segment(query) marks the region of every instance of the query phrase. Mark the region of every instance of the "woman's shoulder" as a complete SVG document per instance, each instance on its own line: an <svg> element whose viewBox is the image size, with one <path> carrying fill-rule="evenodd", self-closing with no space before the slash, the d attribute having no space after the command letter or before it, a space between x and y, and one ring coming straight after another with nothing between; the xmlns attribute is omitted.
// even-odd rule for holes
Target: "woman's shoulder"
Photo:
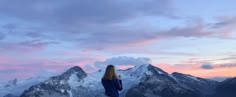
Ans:
<svg viewBox="0 0 236 97"><path fill-rule="evenodd" d="M116 81L121 79L115 78L113 78L112 81Z"/></svg>
<svg viewBox="0 0 236 97"><path fill-rule="evenodd" d="M105 79L103 78L100 80L105 81L111 81L113 79L109 80L111 79Z"/></svg>

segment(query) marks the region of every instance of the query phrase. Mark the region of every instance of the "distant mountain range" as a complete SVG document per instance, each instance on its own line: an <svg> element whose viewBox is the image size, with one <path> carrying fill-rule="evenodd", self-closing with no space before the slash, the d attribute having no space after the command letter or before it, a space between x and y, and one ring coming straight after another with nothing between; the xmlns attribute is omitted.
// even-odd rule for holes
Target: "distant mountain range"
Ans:
<svg viewBox="0 0 236 97"><path fill-rule="evenodd" d="M120 97L236 97L236 78L230 78L222 82L218 82L213 80L196 77L191 75L174 72L175 73L169 74L161 69L148 64L144 64L136 67L125 70L118 70L117 72L122 76L123 84L123 89L120 93ZM80 67L76 66L71 68L62 74L57 76L54 76L44 81L38 82L24 90L21 94L14 93L14 91L2 97L104 97L104 90L101 84L101 78L104 72L103 70L98 70L100 71L90 74L86 74Z"/></svg>
<svg viewBox="0 0 236 97"><path fill-rule="evenodd" d="M11 95L18 95L18 96L22 94L23 91L27 89L33 85L37 84L44 81L45 80L49 78L39 77L35 77L33 78L26 79L24 80L20 80L16 79L6 82L4 82L0 83L0 97L16 97Z"/></svg>

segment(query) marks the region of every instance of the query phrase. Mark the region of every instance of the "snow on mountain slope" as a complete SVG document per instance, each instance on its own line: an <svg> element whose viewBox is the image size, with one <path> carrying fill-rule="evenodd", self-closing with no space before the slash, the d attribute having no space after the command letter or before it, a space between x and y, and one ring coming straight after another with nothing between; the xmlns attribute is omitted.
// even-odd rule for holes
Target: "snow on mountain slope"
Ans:
<svg viewBox="0 0 236 97"><path fill-rule="evenodd" d="M136 86L130 89L127 93L125 97L211 97L209 96L215 93L215 89L218 84L218 82L201 78L192 76L190 75L178 73L169 74L156 67L154 67L150 65L149 67L148 65L148 70L153 73L153 75L147 76L146 79Z"/></svg>
<svg viewBox="0 0 236 97"><path fill-rule="evenodd" d="M15 79L11 81L3 83L1 83L0 88L0 97L4 97L3 96L8 94L19 95L26 89L27 89L31 86L39 83L42 81L47 79L48 78L38 77L34 77L36 78L31 78L23 80L19 80Z"/></svg>
<svg viewBox="0 0 236 97"><path fill-rule="evenodd" d="M88 75L80 68L81 67L75 66L71 68L64 73L60 75L51 77L51 78L45 81L31 87L27 90L25 90L23 94L19 97L74 97L74 90L72 86L76 85L79 82Z"/></svg>
<svg viewBox="0 0 236 97"><path fill-rule="evenodd" d="M183 87L191 89L195 91L199 91L200 92L204 95L210 95L214 93L217 84L219 84L219 82L208 79L205 79L197 77L192 76L187 74L183 74L175 72L171 74L173 76L178 80L178 84L182 86Z"/></svg>
<svg viewBox="0 0 236 97"><path fill-rule="evenodd" d="M105 92L103 87L101 83L101 78L103 77L104 71L100 70L100 71L89 74L84 78L78 82L75 76L71 76L69 81L70 85L73 89L74 90L73 94L77 94L82 95L84 96L75 96L78 97L99 97L104 96L104 92ZM148 64L144 64L127 70L118 70L117 74L121 75L122 77L123 87L123 91L122 89L121 93L121 97L125 97L123 96L122 95L126 95L127 90L136 85L145 78L146 74L147 75L153 74L147 70ZM90 94L93 93L92 95Z"/></svg>

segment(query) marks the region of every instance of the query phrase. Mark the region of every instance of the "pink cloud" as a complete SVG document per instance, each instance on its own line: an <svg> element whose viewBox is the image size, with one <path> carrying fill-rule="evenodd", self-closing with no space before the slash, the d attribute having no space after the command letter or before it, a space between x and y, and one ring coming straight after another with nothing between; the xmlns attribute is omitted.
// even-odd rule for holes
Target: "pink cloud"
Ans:
<svg viewBox="0 0 236 97"><path fill-rule="evenodd" d="M10 61L12 60L7 57L1 55L0 58L0 64L3 64L1 65L6 64L10 62L12 62Z"/></svg>
<svg viewBox="0 0 236 97"><path fill-rule="evenodd" d="M155 66L160 68L169 73L178 72L182 73L189 74L196 76L207 78L211 77L224 76L229 76L233 77L236 76L236 66L232 67L224 67L217 65L214 66L214 69L205 69L201 68L201 65L199 64L189 64L191 65L183 64L185 65L178 64L174 65L166 64L156 64Z"/></svg>
<svg viewBox="0 0 236 97"><path fill-rule="evenodd" d="M96 70L95 66L91 65L93 67L91 68L90 68L85 67L89 64L93 64L95 61L100 60L104 60L105 58L105 57L98 55L97 56L93 55L93 52L82 52L74 54L76 53L72 51L69 53L67 53L66 57L47 57L35 56L22 58L17 56L11 56L11 54L5 54L0 56L0 71L2 70L3 71L9 70L13 70L16 72L11 74L13 75L11 77L7 77L7 79L12 79L16 77L19 78L26 78L36 76L38 75L36 73L43 70L52 70L59 73L73 66L79 66L83 68L87 72L94 72L94 70ZM0 76L2 78L6 78L4 77L8 75L7 74L3 74L0 72ZM58 53L54 56L63 56L63 54L62 53ZM25 73L25 77L24 75Z"/></svg>

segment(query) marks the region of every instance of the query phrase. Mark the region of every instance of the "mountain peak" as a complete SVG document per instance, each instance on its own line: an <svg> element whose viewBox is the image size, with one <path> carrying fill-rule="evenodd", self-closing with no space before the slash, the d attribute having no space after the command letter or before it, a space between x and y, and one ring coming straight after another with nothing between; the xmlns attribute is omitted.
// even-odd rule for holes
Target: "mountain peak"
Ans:
<svg viewBox="0 0 236 97"><path fill-rule="evenodd" d="M70 76L73 76L71 75L76 74L76 76L80 79L81 79L87 76L86 72L80 67L79 66L76 66L72 67L65 72L60 76L59 77L58 75L59 79L64 79L69 80Z"/></svg>
<svg viewBox="0 0 236 97"><path fill-rule="evenodd" d="M167 73L161 69L157 67L150 64L142 64L144 65L137 66L132 69L130 69L138 74L144 72L145 72L152 75L152 74L156 75L163 74L169 74Z"/></svg>
<svg viewBox="0 0 236 97"><path fill-rule="evenodd" d="M31 87L27 90L23 92L23 94L19 97L42 97L43 94L44 95L51 95L45 97L59 97L58 95L63 95L61 97L72 97L71 90L72 89L71 82L70 81L72 80L76 82L78 82L80 81L88 75L83 71L83 69L78 66L75 66L69 69L61 75L56 76L52 77L49 79L43 82L38 84ZM72 85L76 85L74 84L72 84ZM53 93L55 94L52 94ZM43 96L44 97L46 96Z"/></svg>
<svg viewBox="0 0 236 97"><path fill-rule="evenodd" d="M123 71L121 71L123 74L128 75L130 76L128 77L138 80L142 81L140 80L146 80L144 79L149 78L155 76L155 77L162 76L168 76L168 73L165 72L159 68L154 66L150 64L142 64L144 65L139 65L127 70Z"/></svg>
<svg viewBox="0 0 236 97"><path fill-rule="evenodd" d="M62 74L63 75L70 75L75 73L86 74L84 70L78 66L74 66L72 67Z"/></svg>
<svg viewBox="0 0 236 97"><path fill-rule="evenodd" d="M150 64L149 64L147 68L148 68L148 70L155 74L167 74L168 76L168 73L157 67Z"/></svg>

